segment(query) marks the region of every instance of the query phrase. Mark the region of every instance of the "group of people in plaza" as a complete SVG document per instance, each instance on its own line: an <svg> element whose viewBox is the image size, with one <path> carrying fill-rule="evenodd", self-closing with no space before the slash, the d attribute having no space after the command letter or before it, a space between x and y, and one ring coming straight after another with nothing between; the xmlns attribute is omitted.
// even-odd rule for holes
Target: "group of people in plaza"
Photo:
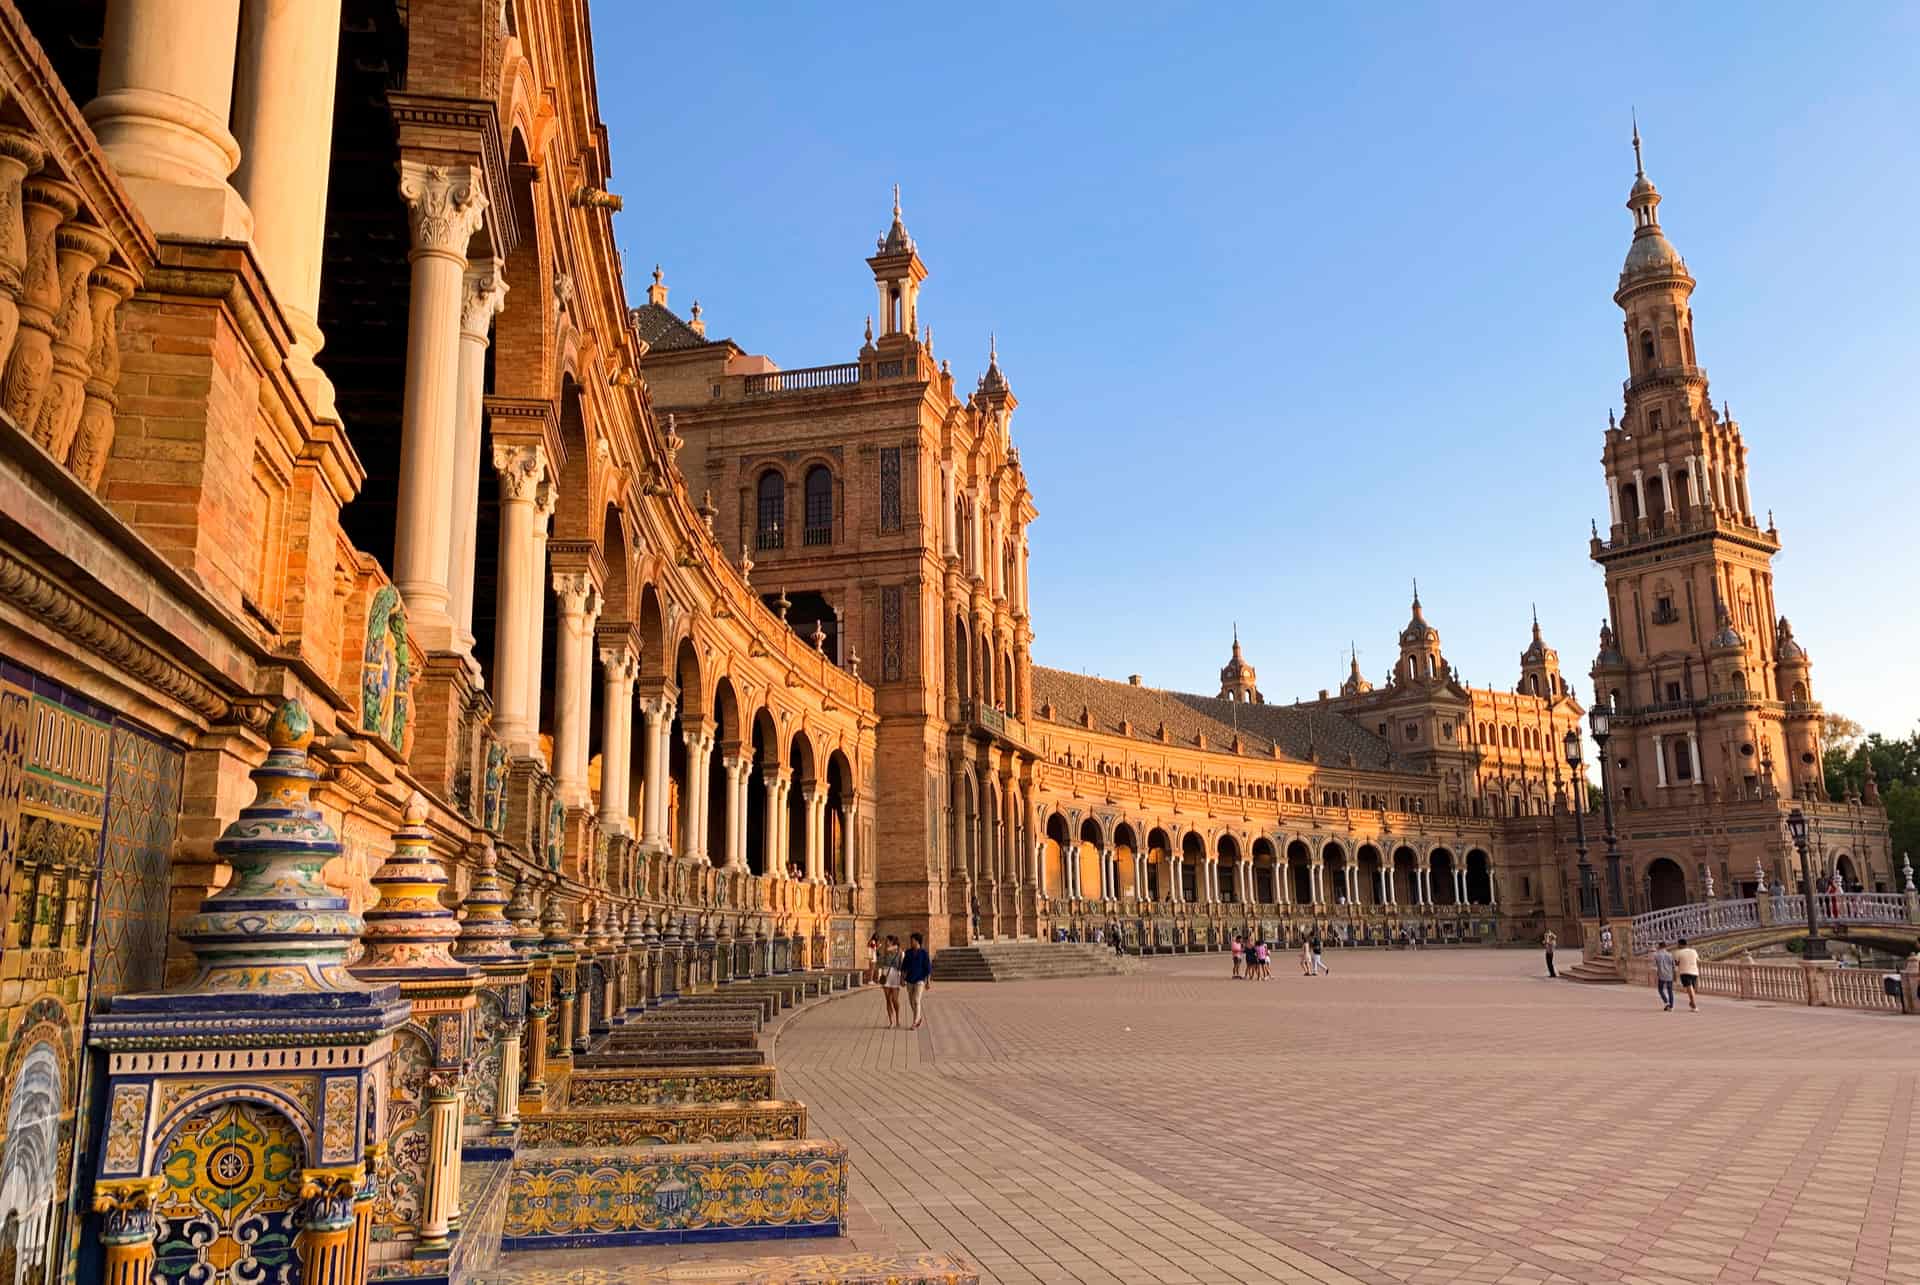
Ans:
<svg viewBox="0 0 1920 1285"><path fill-rule="evenodd" d="M911 1017L910 1029L919 1029L923 1023L925 996L930 986L931 959L920 933L910 933L908 945L903 949L898 937L890 934L882 941L878 936L870 937L867 949L866 982L881 986L886 1018L885 1026L891 1030L901 1026L901 990L905 990Z"/></svg>
<svg viewBox="0 0 1920 1285"><path fill-rule="evenodd" d="M1687 996L1689 1009L1697 1011L1697 991L1701 967L1699 954L1683 937L1678 939L1677 948L1670 950L1668 941L1660 941L1652 957L1656 988L1665 1011L1671 1011L1675 1005L1675 977Z"/></svg>
<svg viewBox="0 0 1920 1285"><path fill-rule="evenodd" d="M1236 932L1230 940L1231 979L1268 980L1271 976L1270 968L1272 947L1264 938L1244 937ZM1311 977L1332 971L1323 958L1323 942L1317 932L1302 940L1300 958L1303 975Z"/></svg>

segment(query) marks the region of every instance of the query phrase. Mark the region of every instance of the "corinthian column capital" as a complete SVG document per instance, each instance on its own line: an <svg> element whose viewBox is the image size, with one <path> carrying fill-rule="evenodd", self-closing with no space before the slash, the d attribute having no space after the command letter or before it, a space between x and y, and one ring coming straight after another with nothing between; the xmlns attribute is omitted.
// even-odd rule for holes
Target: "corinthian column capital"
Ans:
<svg viewBox="0 0 1920 1285"><path fill-rule="evenodd" d="M399 163L400 194L408 204L413 253L435 253L464 258L468 242L481 225L487 201L479 182L479 170L473 165L441 166L404 160Z"/></svg>
<svg viewBox="0 0 1920 1285"><path fill-rule="evenodd" d="M463 284L461 328L463 335L485 342L497 314L504 309L506 295L509 289L497 259L486 259L470 266L464 275Z"/></svg>
<svg viewBox="0 0 1920 1285"><path fill-rule="evenodd" d="M503 499L519 501L536 501L539 484L545 475L544 447L538 445L495 444L492 451L492 461L498 475Z"/></svg>
<svg viewBox="0 0 1920 1285"><path fill-rule="evenodd" d="M553 590L559 600L562 615L597 617L601 608L598 591L590 575L584 572L572 572L556 571L552 579Z"/></svg>
<svg viewBox="0 0 1920 1285"><path fill-rule="evenodd" d="M630 644L622 643L599 648L599 658L606 669L609 677L619 682L632 682L638 675L639 657Z"/></svg>

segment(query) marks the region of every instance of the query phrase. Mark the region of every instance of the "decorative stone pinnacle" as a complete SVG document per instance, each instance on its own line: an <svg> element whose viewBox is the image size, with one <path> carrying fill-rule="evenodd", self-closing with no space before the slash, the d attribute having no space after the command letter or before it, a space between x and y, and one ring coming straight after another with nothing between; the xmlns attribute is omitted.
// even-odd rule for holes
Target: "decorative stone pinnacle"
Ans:
<svg viewBox="0 0 1920 1285"><path fill-rule="evenodd" d="M345 969L348 947L362 929L362 920L319 877L324 864L344 851L337 836L310 799L318 775L307 760L314 729L304 705L289 699L274 713L266 729L270 753L252 773L257 795L214 843L214 852L231 865L232 878L183 925L182 936L195 951L200 969L183 990L196 993L225 992L363 991L370 989Z"/></svg>
<svg viewBox="0 0 1920 1285"><path fill-rule="evenodd" d="M496 854L491 836L483 836L480 842L480 863L473 876L463 907L466 912L454 950L456 958L471 962L514 958L515 927L506 917L504 909L510 900L501 889L496 868Z"/></svg>
<svg viewBox="0 0 1920 1285"><path fill-rule="evenodd" d="M624 939L629 949L643 949L647 943L646 929L647 925L646 912L638 907L633 907L630 912L627 919Z"/></svg>
<svg viewBox="0 0 1920 1285"><path fill-rule="evenodd" d="M538 922L540 913L533 880L523 877L517 884L504 912L513 927L512 944L518 952L525 954L539 950L541 936Z"/></svg>
<svg viewBox="0 0 1920 1285"><path fill-rule="evenodd" d="M415 791L405 809L403 827L393 834L394 851L369 881L380 891L380 900L365 914L366 926L362 936L365 951L353 970L361 978L391 981L470 977L473 971L453 957L449 950L461 931L454 914L441 903L440 893L449 883L445 870L431 848L431 833L425 825L429 809L425 796Z"/></svg>
<svg viewBox="0 0 1920 1285"><path fill-rule="evenodd" d="M575 940L570 929L568 917L556 886L546 894L541 923L544 932L543 945L549 950L561 950L572 951Z"/></svg>

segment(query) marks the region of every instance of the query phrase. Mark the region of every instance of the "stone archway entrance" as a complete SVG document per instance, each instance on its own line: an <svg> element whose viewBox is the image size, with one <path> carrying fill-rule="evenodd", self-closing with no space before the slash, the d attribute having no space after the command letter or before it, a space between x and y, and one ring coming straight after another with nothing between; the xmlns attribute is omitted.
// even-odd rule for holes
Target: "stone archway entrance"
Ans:
<svg viewBox="0 0 1920 1285"><path fill-rule="evenodd" d="M1647 873L1650 910L1660 910L1684 904L1689 900L1684 873L1676 862L1667 858L1658 858L1649 865Z"/></svg>

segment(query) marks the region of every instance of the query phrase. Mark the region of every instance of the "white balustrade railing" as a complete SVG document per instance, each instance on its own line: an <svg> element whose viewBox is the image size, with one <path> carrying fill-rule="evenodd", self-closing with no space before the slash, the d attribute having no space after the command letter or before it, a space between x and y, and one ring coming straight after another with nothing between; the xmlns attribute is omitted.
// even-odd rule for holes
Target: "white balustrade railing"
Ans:
<svg viewBox="0 0 1920 1285"><path fill-rule="evenodd" d="M1673 942L1682 937L1702 938L1760 926L1758 905L1753 898L1690 903L1636 916L1632 921L1633 952L1637 955L1647 954L1661 941Z"/></svg>

